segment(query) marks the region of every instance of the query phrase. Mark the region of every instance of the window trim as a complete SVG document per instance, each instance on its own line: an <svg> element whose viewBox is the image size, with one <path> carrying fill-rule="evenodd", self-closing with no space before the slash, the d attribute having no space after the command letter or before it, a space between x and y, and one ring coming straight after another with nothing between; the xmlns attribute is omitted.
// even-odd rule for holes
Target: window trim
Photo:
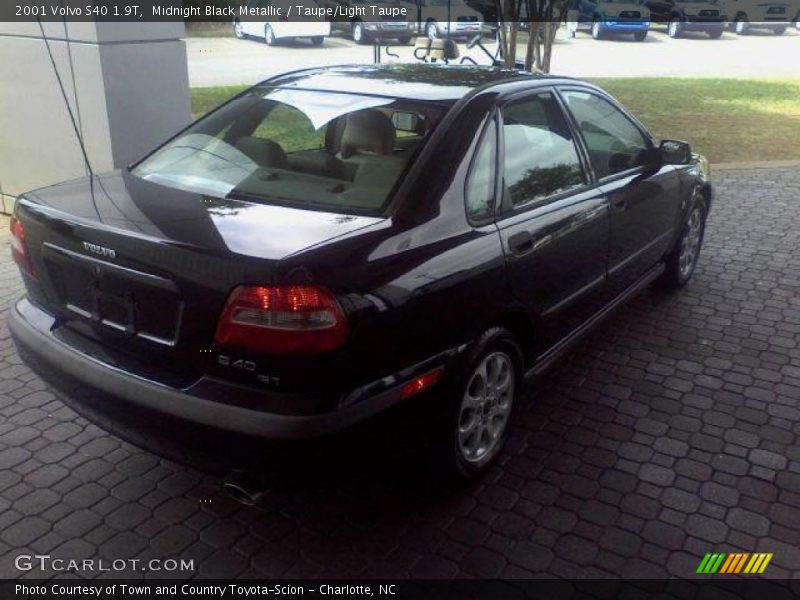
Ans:
<svg viewBox="0 0 800 600"><path fill-rule="evenodd" d="M499 176L500 165L500 128L498 116L499 112L496 105L489 112L482 125L479 134L479 138L473 149L469 162L469 166L464 181L464 208L466 217L469 224L474 227L484 226L495 221L498 214L498 197L501 192L499 182L503 178ZM492 200L492 209L490 214L483 219L476 219L470 213L468 207L469 196L468 191L471 177L474 171L476 162L480 151L492 124L495 125L495 162L493 171L494 187L494 194Z"/></svg>
<svg viewBox="0 0 800 600"><path fill-rule="evenodd" d="M500 102L497 107L498 133L498 155L502 160L498 167L498 179L500 186L500 201L496 216L496 221L511 217L558 202L571 196L585 192L595 186L593 172L588 169L589 165L583 154L582 141L578 143L579 138L574 130L571 117L565 110L555 86L546 86L522 91L511 95ZM569 129L573 136L572 142L584 177L584 185L555 193L537 200L532 200L515 207L507 202L505 190L505 141L503 127L503 109L506 105L531 97L541 96L547 94L551 94L561 112Z"/></svg>
<svg viewBox="0 0 800 600"><path fill-rule="evenodd" d="M643 137L648 145L648 151L656 148L654 138L641 122L636 119L630 112L610 95L601 90L577 85L558 85L556 90L564 109L580 140L586 156L587 166L591 173L593 178L597 185L602 185L639 174L644 171L644 166L640 165L629 169L598 178L591 161L591 158L585 138L578 122L570 108L566 98L563 92L578 92L596 96L610 103L612 107L617 109L620 113Z"/></svg>

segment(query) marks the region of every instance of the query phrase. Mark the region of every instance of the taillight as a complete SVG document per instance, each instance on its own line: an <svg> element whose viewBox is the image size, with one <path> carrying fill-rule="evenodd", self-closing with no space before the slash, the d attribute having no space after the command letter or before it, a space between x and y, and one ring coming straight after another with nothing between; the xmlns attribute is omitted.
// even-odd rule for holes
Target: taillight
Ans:
<svg viewBox="0 0 800 600"><path fill-rule="evenodd" d="M296 353L319 353L334 350L344 343L347 332L345 316L334 296L324 288L312 285L288 285L284 286L240 286L232 292L224 308L217 327L215 344L239 347L253 351L277 354Z"/></svg>
<svg viewBox="0 0 800 600"><path fill-rule="evenodd" d="M11 241L11 246L12 258L19 267L33 277L37 276L36 271L30 256L28 249L25 229L20 220L13 215L10 219Z"/></svg>

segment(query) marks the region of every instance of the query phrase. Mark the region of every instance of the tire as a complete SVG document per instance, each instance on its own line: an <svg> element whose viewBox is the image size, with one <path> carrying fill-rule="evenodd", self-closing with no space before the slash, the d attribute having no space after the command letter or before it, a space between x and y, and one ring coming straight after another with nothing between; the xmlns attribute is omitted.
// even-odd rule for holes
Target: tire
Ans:
<svg viewBox="0 0 800 600"><path fill-rule="evenodd" d="M246 39L247 35L244 32L242 22L237 19L234 23L234 34L237 39L241 40Z"/></svg>
<svg viewBox="0 0 800 600"><path fill-rule="evenodd" d="M707 32L711 39L719 39L722 37L724 30L721 26L720 28L710 30Z"/></svg>
<svg viewBox="0 0 800 600"><path fill-rule="evenodd" d="M736 18L734 22L734 29L737 35L747 35L749 32L749 22L746 15L739 14Z"/></svg>
<svg viewBox="0 0 800 600"><path fill-rule="evenodd" d="M674 17L669 21L668 28L668 36L671 38L676 39L681 37L683 33L684 25L679 17Z"/></svg>
<svg viewBox="0 0 800 600"><path fill-rule="evenodd" d="M773 33L778 36L782 35L786 32L787 28L786 26L778 26L773 28Z"/></svg>
<svg viewBox="0 0 800 600"><path fill-rule="evenodd" d="M593 40L601 40L603 37L603 26L601 20L595 19L592 24L591 33Z"/></svg>
<svg viewBox="0 0 800 600"><path fill-rule="evenodd" d="M410 43L412 38L410 37L412 36L402 36L398 38L398 43L402 45L406 45Z"/></svg>
<svg viewBox="0 0 800 600"><path fill-rule="evenodd" d="M271 46L275 46L277 41L273 31L270 25L268 23L265 27L264 40L266 45Z"/></svg>
<svg viewBox="0 0 800 600"><path fill-rule="evenodd" d="M426 36L431 40L436 40L439 36L438 28L435 21L429 21L426 25L425 30Z"/></svg>
<svg viewBox="0 0 800 600"><path fill-rule="evenodd" d="M690 280L695 270L704 238L707 210L707 204L698 191L696 191L694 202L685 223L680 236L675 246L665 260L666 269L659 280L662 287L674 289L682 287Z"/></svg>
<svg viewBox="0 0 800 600"><path fill-rule="evenodd" d="M634 37L635 41L640 42L644 41L649 33L646 31L642 31L640 32L636 32L634 33Z"/></svg>
<svg viewBox="0 0 800 600"><path fill-rule="evenodd" d="M324 36L313 36L312 38L311 36L311 44L318 47L322 45L324 41Z"/></svg>
<svg viewBox="0 0 800 600"><path fill-rule="evenodd" d="M370 42L369 36L366 31L362 22L358 21L353 24L352 29L352 34L353 40L356 44L360 45L364 45Z"/></svg>
<svg viewBox="0 0 800 600"><path fill-rule="evenodd" d="M463 480L478 477L488 470L502 451L510 432L510 424L523 382L522 376L523 362L521 349L514 336L505 329L497 327L484 332L469 353L462 371L450 385L439 442L436 446L438 474L443 471L453 478Z"/></svg>

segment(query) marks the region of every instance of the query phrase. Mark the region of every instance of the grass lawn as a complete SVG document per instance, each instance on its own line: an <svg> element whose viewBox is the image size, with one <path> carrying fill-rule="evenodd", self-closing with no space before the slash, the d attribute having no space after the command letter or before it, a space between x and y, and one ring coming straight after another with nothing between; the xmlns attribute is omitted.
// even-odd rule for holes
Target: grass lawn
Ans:
<svg viewBox="0 0 800 600"><path fill-rule="evenodd" d="M743 161L760 161L800 159L800 79L742 80L738 79L617 78L594 81L616 97L640 119L657 138L675 138L689 141L695 150L706 155L712 163ZM245 86L197 88L192 89L192 111L196 118L245 88Z"/></svg>

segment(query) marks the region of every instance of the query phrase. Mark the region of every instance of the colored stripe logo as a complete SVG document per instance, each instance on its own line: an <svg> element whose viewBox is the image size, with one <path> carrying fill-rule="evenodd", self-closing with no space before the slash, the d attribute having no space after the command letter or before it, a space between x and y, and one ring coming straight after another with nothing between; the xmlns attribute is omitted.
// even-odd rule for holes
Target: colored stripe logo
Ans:
<svg viewBox="0 0 800 600"><path fill-rule="evenodd" d="M708 553L704 557L697 569L696 573L701 574L714 574L718 573L725 574L757 574L764 573L767 566L773 557L773 553Z"/></svg>

